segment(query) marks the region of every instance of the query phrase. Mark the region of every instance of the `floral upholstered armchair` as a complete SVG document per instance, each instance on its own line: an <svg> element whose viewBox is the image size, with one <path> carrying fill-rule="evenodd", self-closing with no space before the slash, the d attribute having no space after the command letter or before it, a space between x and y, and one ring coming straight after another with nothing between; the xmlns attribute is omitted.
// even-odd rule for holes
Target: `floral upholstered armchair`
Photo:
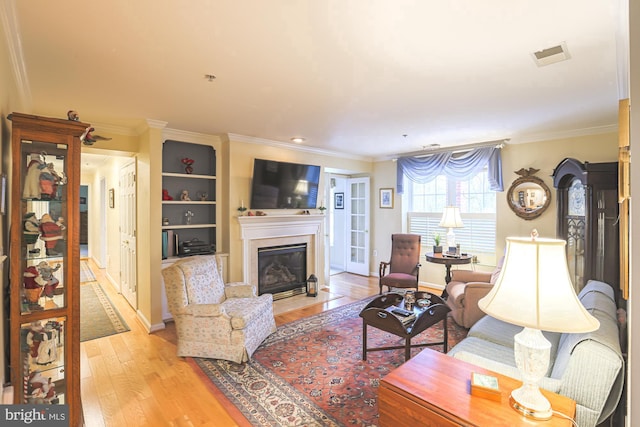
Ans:
<svg viewBox="0 0 640 427"><path fill-rule="evenodd" d="M273 299L271 294L257 295L255 286L243 283L224 283L216 255L203 255L183 259L162 270L165 285L168 307L175 321L178 341L177 346L177 356L186 356L222 359L240 363L248 361L259 346L276 328L272 304Z"/></svg>

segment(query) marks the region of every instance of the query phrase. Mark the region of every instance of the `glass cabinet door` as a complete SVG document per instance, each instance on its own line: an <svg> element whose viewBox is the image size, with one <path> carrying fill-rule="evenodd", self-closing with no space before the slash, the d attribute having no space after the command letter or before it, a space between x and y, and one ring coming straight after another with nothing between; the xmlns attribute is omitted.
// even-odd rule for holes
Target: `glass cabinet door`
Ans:
<svg viewBox="0 0 640 427"><path fill-rule="evenodd" d="M64 269L66 250L66 227L65 220L67 216L66 179L66 160L67 146L62 144L41 143L30 141L22 141L21 150L21 159L23 163L21 204L23 233L21 246L23 270L23 280L21 310L23 314L66 307Z"/></svg>
<svg viewBox="0 0 640 427"><path fill-rule="evenodd" d="M38 404L64 404L66 387L65 370L65 326L68 318L53 311L67 307L67 285L71 281L66 279L65 268L67 264L67 227L65 221L67 217L67 145L23 140L20 149L21 173L21 190L22 236L20 244L22 280L20 309L23 319L20 326L20 344L22 388L19 393L23 403Z"/></svg>
<svg viewBox="0 0 640 427"><path fill-rule="evenodd" d="M64 351L66 317L50 318L21 325L21 336L23 340L23 346L21 352L22 358L23 388L22 392L23 403L36 404L65 404L66 386L65 376Z"/></svg>
<svg viewBox="0 0 640 427"><path fill-rule="evenodd" d="M567 233L565 237L567 241L567 260L570 273L575 290L578 294L585 284L584 276L585 264L585 242L586 220L585 205L586 191L585 187L579 179L574 179L568 189L568 203L567 214L565 219Z"/></svg>

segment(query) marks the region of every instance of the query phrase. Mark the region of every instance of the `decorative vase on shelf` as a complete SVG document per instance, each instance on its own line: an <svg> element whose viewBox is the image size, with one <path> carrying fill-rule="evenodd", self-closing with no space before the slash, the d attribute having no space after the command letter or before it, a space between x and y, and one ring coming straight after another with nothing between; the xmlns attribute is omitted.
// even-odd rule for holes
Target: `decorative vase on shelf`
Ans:
<svg viewBox="0 0 640 427"><path fill-rule="evenodd" d="M187 157L184 158L183 157L181 161L185 166L185 172L188 174L192 174L193 172L193 168L192 166L195 160Z"/></svg>
<svg viewBox="0 0 640 427"><path fill-rule="evenodd" d="M236 209L240 212L240 216L243 216L245 211L247 210L247 208L243 206L239 207Z"/></svg>

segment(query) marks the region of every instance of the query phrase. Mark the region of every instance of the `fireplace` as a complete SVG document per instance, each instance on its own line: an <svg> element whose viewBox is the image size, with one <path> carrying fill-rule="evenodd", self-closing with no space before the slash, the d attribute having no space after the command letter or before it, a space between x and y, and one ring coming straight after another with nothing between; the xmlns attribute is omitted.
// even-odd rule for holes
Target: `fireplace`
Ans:
<svg viewBox="0 0 640 427"><path fill-rule="evenodd" d="M258 248L258 286L259 294L272 293L275 300L303 293L306 291L306 268L307 246L305 242L302 244L296 244L265 247Z"/></svg>
<svg viewBox="0 0 640 427"><path fill-rule="evenodd" d="M323 282L324 265L322 255L321 244L323 240L322 226L325 219L324 215L311 214L307 215L278 215L274 214L262 216L237 216L240 227L243 250L243 281L259 287L260 275L259 271L258 252L264 248L304 245L306 246L305 255L299 255L304 260L305 271L301 272L299 279L300 283L297 288L306 290L306 276L312 273L319 277L319 287ZM280 298L291 295L283 294ZM259 288L258 292L263 293Z"/></svg>

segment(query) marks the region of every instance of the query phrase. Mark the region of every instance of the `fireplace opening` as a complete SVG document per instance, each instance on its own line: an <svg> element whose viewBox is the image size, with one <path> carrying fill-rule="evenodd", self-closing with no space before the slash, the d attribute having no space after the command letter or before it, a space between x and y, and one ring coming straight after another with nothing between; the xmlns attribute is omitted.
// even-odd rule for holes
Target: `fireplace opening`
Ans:
<svg viewBox="0 0 640 427"><path fill-rule="evenodd" d="M306 292L307 256L307 244L296 244L258 248L258 291L260 295L267 293L273 294L274 300L281 299Z"/></svg>

